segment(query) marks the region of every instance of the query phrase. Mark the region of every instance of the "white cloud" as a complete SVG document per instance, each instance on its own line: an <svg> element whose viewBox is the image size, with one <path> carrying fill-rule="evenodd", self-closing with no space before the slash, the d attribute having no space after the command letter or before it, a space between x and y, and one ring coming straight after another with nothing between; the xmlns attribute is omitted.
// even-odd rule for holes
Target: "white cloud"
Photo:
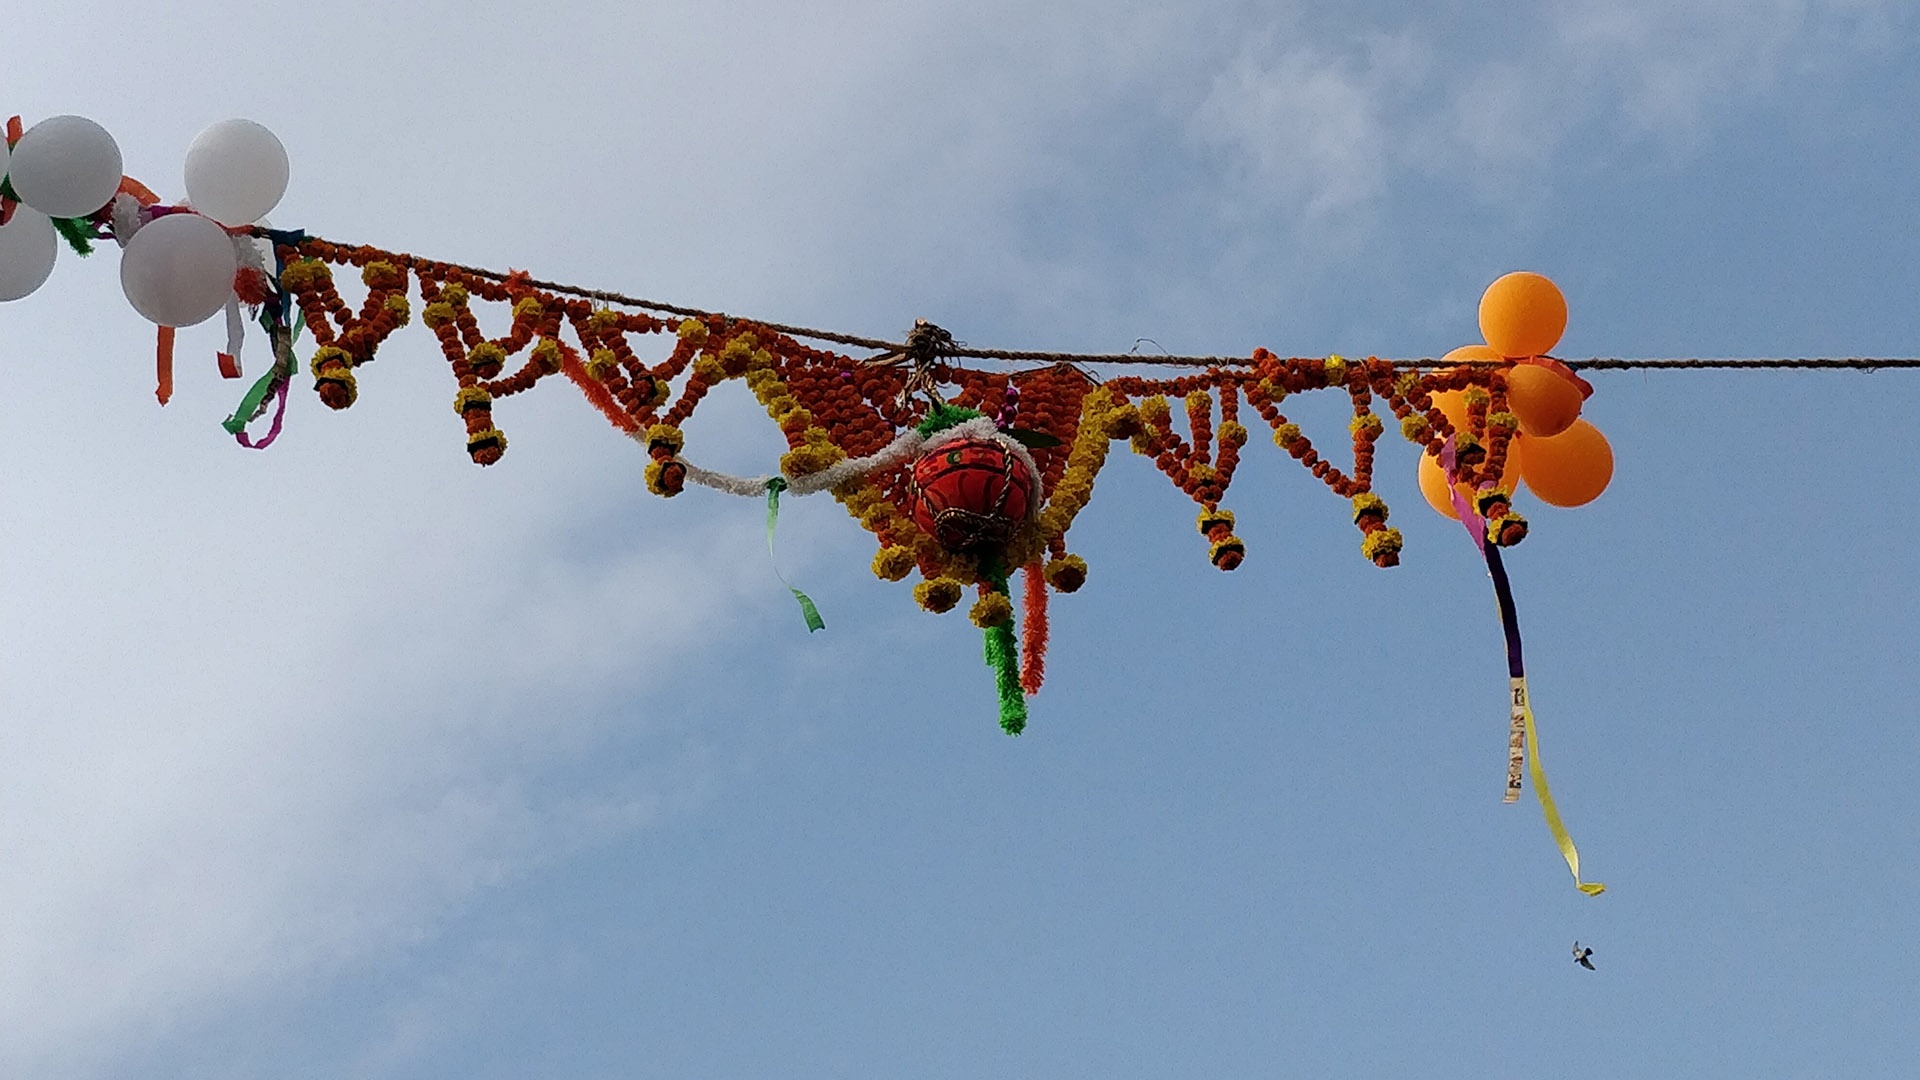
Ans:
<svg viewBox="0 0 1920 1080"><path fill-rule="evenodd" d="M0 843L10 870L0 885L0 1009L10 1032L0 1056L15 1076L61 1071L82 1048L188 1025L236 996L289 992L424 936L475 892L548 860L639 827L704 790L713 766L658 704L663 673L721 626L704 614L735 591L723 565L761 558L751 510L669 539L649 527L606 554L568 556L568 525L606 514L594 501L644 499L631 458L569 477L558 456L516 446L532 466L490 477L489 491L430 463L460 454L456 434L435 423L418 435L375 424L352 454L391 455L387 467L342 466L311 407L266 462L214 457L182 445L207 436L114 407L92 417L166 443L145 463L117 454L121 477L104 477L102 463L32 452L59 442L58 423L15 416L9 458L38 463L14 471L8 503L28 520L6 531L15 578L0 609L9 695L7 781L0 795ZM608 695L622 697L620 736L641 764L556 795L541 780L609 740ZM338 517L315 528L314 515L281 505L253 515L256 532L232 527L236 504L284 484ZM593 415L572 401L572 416L521 417L525 441L559 440ZM85 391L41 378L15 385L46 407L80 410ZM146 558L129 557L130 538L146 537ZM386 365L430 360L395 349ZM117 509L82 490L111 491Z"/></svg>
<svg viewBox="0 0 1920 1080"><path fill-rule="evenodd" d="M1250 185L1272 186L1271 200L1292 209L1310 222L1375 201L1385 192L1391 161L1391 138L1383 112L1386 105L1379 67L1333 58L1310 46L1295 46L1260 59L1244 54L1215 79L1210 93L1195 115L1195 124L1204 139L1236 149Z"/></svg>
<svg viewBox="0 0 1920 1080"><path fill-rule="evenodd" d="M1414 17L1388 35L1369 31L1332 47L1289 25L1253 39L1258 43L1232 58L1191 120L1198 136L1230 151L1239 167L1240 198L1263 202L1309 225L1335 211L1357 216L1379 209L1398 184L1440 174L1467 178L1482 195L1503 197L1537 184L1573 137L1602 133L1599 158L1618 157L1648 137L1682 154L1714 124L1763 92L1891 47L1887 30L1900 18L1894 6L1870 0L1744 2L1740 0L1566 0L1550 6L1486 12L1506 30L1474 54L1440 56L1434 45L1442 26Z"/></svg>

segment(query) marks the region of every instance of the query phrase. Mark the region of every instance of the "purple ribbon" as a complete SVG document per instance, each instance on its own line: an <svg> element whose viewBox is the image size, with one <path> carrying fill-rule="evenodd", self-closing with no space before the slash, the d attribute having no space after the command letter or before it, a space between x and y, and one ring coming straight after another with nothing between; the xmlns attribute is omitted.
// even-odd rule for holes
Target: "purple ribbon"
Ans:
<svg viewBox="0 0 1920 1080"><path fill-rule="evenodd" d="M1457 460L1453 436L1449 435L1445 441L1439 459L1452 504L1462 524L1482 552L1486 551L1486 523L1463 493L1459 491L1456 478Z"/></svg>
<svg viewBox="0 0 1920 1080"><path fill-rule="evenodd" d="M1494 586L1506 644L1510 678L1524 678L1521 640L1510 582L1497 546L1487 543L1485 520L1473 507L1454 482L1457 463L1453 436L1449 436L1443 446L1440 459L1452 503L1471 538L1484 557Z"/></svg>
<svg viewBox="0 0 1920 1080"><path fill-rule="evenodd" d="M263 450L269 447L281 434L288 399L289 379L280 380L276 393L277 397L276 410L268 431L257 443L243 430L235 433L236 440L241 447L252 449Z"/></svg>

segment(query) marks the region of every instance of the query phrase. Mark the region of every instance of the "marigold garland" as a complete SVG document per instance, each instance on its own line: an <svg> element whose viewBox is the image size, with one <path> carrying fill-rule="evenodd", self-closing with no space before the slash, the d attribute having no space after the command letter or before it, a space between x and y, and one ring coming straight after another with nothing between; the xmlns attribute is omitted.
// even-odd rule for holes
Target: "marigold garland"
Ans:
<svg viewBox="0 0 1920 1080"><path fill-rule="evenodd" d="M1427 370L1364 357L1284 358L1260 348L1245 362L1160 379L1129 375L1100 382L1066 362L1011 373L971 369L937 360L923 373L955 409L982 415L1026 440L1036 476L1035 511L991 560L946 549L915 525L910 511L910 460L847 474L925 420L927 406L908 390L906 370L811 347L765 326L716 314L665 318L551 293L520 273L498 280L413 256L306 239L282 246L278 285L303 312L316 346L310 365L319 397L333 409L350 407L359 397L359 371L411 313L408 290L417 285L424 323L438 340L457 384L454 402L472 459L483 466L500 461L509 444L493 418L500 401L561 374L612 424L647 448L646 488L665 498L684 492L689 477L682 426L716 384L740 378L787 440L778 468L787 482L823 475L834 498L878 542L872 572L888 582L918 575L913 598L929 612L951 611L969 586L984 590L969 617L990 632L989 648L1019 658L1018 681L1026 694L1040 688L1047 635L1045 593L1077 591L1087 580L1087 562L1067 551L1066 534L1088 502L1114 442L1126 442L1199 506L1196 524L1212 565L1231 571L1249 556L1231 511L1221 505L1252 435L1239 416L1244 405L1269 428L1274 444L1350 506L1363 557L1382 567L1397 565L1405 540L1372 484L1375 449L1391 414L1402 437L1436 458L1451 439L1456 480L1481 494L1477 503L1490 543L1507 547L1525 538L1528 523L1510 507L1511 493L1494 488L1520 425L1507 403L1505 369L1491 365ZM1291 396L1312 391L1344 392L1350 401L1351 466L1337 465L1281 407ZM1015 617L1003 568L1024 568L1024 650L1011 635ZM340 295L333 267L352 266L367 294L356 307ZM506 332L488 337L475 314L477 303L506 306ZM1468 422L1457 430L1433 395L1462 391ZM665 343L647 359L641 349L651 339Z"/></svg>

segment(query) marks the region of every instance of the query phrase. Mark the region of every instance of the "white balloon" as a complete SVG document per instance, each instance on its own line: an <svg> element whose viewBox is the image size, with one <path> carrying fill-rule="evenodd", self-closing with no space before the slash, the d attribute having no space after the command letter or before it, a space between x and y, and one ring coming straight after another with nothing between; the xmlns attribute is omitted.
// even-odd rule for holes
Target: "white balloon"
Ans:
<svg viewBox="0 0 1920 1080"><path fill-rule="evenodd" d="M249 119L230 119L210 126L196 138L186 155L184 184L193 207L223 224L238 226L252 223L272 210L284 195L290 177L289 159L282 143L269 129Z"/></svg>
<svg viewBox="0 0 1920 1080"><path fill-rule="evenodd" d="M54 265L58 247L58 238L50 219L36 210L23 205L17 207L10 221L0 228L0 302L21 299L37 290L48 278Z"/></svg>
<svg viewBox="0 0 1920 1080"><path fill-rule="evenodd" d="M200 323L221 311L232 291L237 262L233 242L224 229L210 218L188 213L174 213L154 219L134 234L121 255L121 280L126 296L140 314L159 325L181 327Z"/></svg>
<svg viewBox="0 0 1920 1080"><path fill-rule="evenodd" d="M4 177L8 171L11 149L4 135L0 135L0 178Z"/></svg>
<svg viewBox="0 0 1920 1080"><path fill-rule="evenodd" d="M123 175L121 151L109 133L93 121L77 116L54 116L33 125L13 148L9 169L12 187L22 202L50 216L66 218L90 215L108 203L118 190Z"/></svg>

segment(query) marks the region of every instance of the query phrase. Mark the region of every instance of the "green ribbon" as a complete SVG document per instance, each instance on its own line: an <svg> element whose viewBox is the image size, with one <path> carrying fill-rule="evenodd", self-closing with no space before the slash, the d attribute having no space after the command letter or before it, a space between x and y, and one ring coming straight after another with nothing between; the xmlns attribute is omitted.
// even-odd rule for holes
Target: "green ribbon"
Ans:
<svg viewBox="0 0 1920 1080"><path fill-rule="evenodd" d="M265 401L277 388L280 379L291 379L297 365L276 357L274 364L250 387L233 413L221 426L230 434L239 435L261 412ZM278 306L271 302L263 306L259 322L269 334L270 340L280 325ZM304 326L304 316L301 312L289 333L289 345L298 339Z"/></svg>
<svg viewBox="0 0 1920 1080"><path fill-rule="evenodd" d="M273 392L283 374L277 364L260 377L247 392L232 415L220 425L230 434L239 434L252 420L258 416L265 401Z"/></svg>
<svg viewBox="0 0 1920 1080"><path fill-rule="evenodd" d="M770 558L777 577L789 590L798 602L810 633L823 629L825 625L813 600L806 594L791 584L779 570L774 547L774 535L779 512L779 494L789 487L783 477L775 477L767 480L768 506L766 532Z"/></svg>

